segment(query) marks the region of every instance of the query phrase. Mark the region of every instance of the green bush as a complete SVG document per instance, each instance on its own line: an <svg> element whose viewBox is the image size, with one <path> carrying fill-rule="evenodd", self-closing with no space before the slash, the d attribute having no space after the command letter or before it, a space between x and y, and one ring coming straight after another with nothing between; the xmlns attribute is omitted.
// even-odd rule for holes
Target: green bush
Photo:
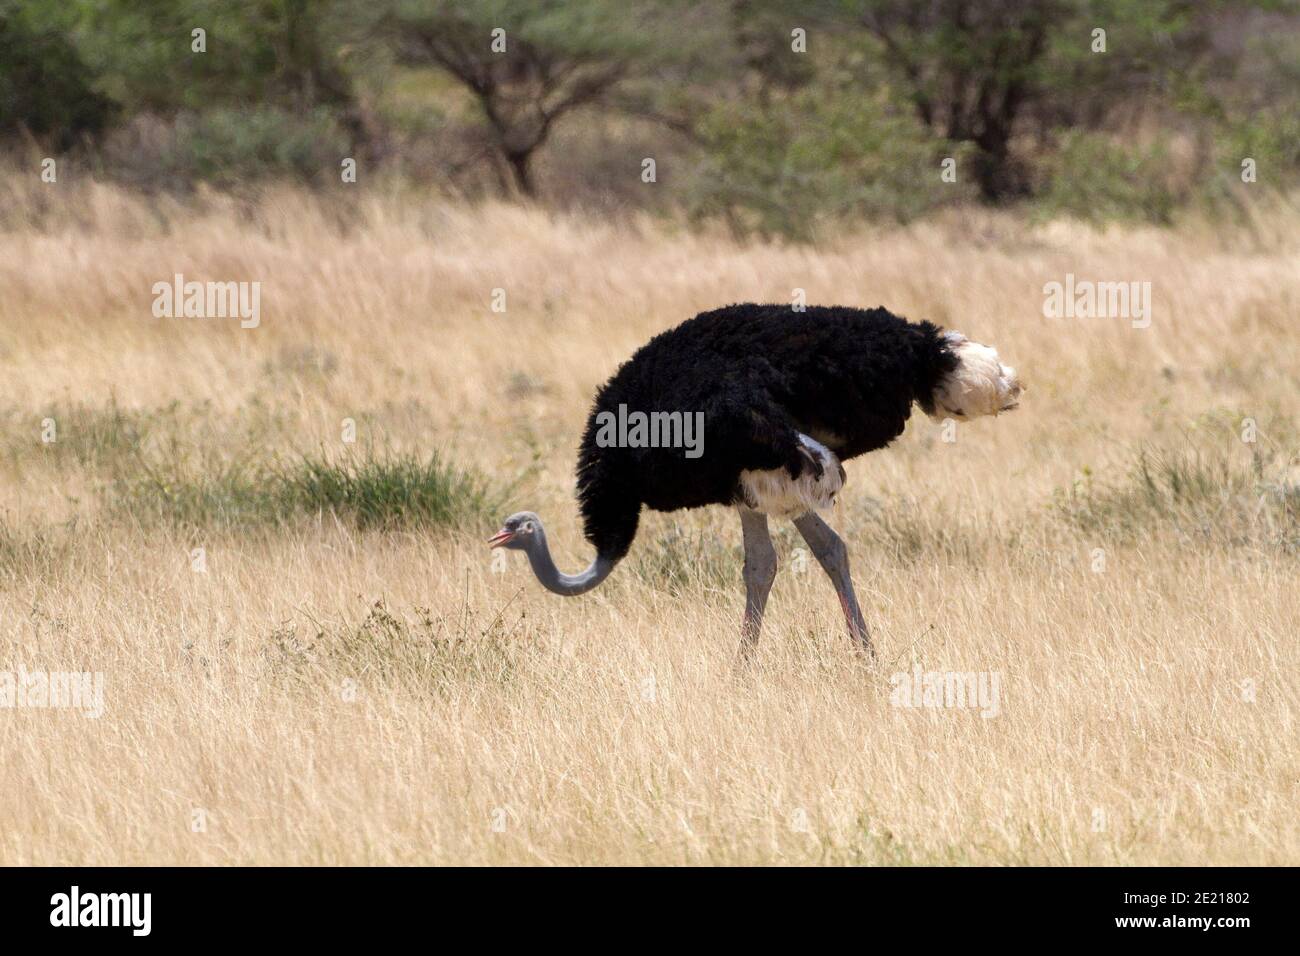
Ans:
<svg viewBox="0 0 1300 956"><path fill-rule="evenodd" d="M1062 136L1055 151L1045 159L1045 182L1037 198L1037 212L1042 218L1070 215L1092 222L1126 219L1162 224L1170 223L1181 199L1170 182L1168 149L1162 141L1144 146L1123 146L1109 135L1072 130Z"/></svg>
<svg viewBox="0 0 1300 956"><path fill-rule="evenodd" d="M332 113L322 107L299 115L270 106L247 109L215 109L182 117L176 124L170 152L162 159L167 175L185 181L203 180L220 185L234 185L262 178L288 176L307 181L338 176L342 159L349 154L349 139Z"/></svg>
<svg viewBox="0 0 1300 956"><path fill-rule="evenodd" d="M1230 204L1243 201L1251 190L1270 191L1287 190L1293 186L1300 171L1300 113L1290 109L1277 109L1257 113L1245 118L1226 122L1217 136L1213 172L1200 187L1201 197L1215 204L1226 201ZM1256 182L1247 184L1242 181L1242 162L1247 158L1255 160Z"/></svg>
<svg viewBox="0 0 1300 956"><path fill-rule="evenodd" d="M687 200L694 219L723 217L738 231L808 240L824 225L851 218L907 221L937 207L969 199L973 192L961 170L968 151L932 137L911 114L893 107L885 90L838 82L808 87L765 104L728 102L715 108L702 124L709 157ZM941 181L941 162L946 156L956 160L957 182Z"/></svg>
<svg viewBox="0 0 1300 956"><path fill-rule="evenodd" d="M0 6L0 138L14 138L23 130L40 138L47 138L54 150L65 150L84 137L96 136L107 126L114 114L113 103L90 86L90 72L75 46L61 33L34 28L6 4Z"/></svg>

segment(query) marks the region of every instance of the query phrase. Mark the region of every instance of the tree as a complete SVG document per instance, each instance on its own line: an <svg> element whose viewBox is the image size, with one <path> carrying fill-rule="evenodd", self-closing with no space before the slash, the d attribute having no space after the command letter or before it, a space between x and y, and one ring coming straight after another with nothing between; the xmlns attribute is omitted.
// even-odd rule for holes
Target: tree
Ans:
<svg viewBox="0 0 1300 956"><path fill-rule="evenodd" d="M63 33L44 25L35 25L5 3L0 6L0 137L10 138L28 134L47 140L54 150L65 150L81 139L98 135L109 123L114 113L113 102L91 87L88 70L77 49Z"/></svg>
<svg viewBox="0 0 1300 956"><path fill-rule="evenodd" d="M145 112L167 117L222 108L279 110L296 116L323 109L337 118L356 146L364 146L377 135L344 62L345 40L356 28L341 0L268 0L236 4L213 0L79 0L81 44L95 72L129 115ZM205 51L193 50L192 30L203 29Z"/></svg>
<svg viewBox="0 0 1300 956"><path fill-rule="evenodd" d="M474 95L489 129L495 167L502 186L529 197L537 194L532 168L535 152L547 142L558 122L580 108L611 104L614 92L631 77L645 74L655 61L654 28L642 12L596 0L533 0L525 5L494 0L455 0L447 2L397 4L387 22L400 61L408 65L435 65Z"/></svg>
<svg viewBox="0 0 1300 956"><path fill-rule="evenodd" d="M1215 0L1029 0L846 0L846 11L855 12L862 27L879 43L882 55L920 119L943 138L975 145L973 174L985 200L998 201L1027 193L1029 185L1025 167L1013 153L1013 138L1031 124L1043 131L1079 126L1098 127L1117 106L1133 106L1156 94L1192 95L1211 47L1207 41L1212 15L1225 3ZM1096 47L1104 39L1105 52Z"/></svg>
<svg viewBox="0 0 1300 956"><path fill-rule="evenodd" d="M1023 191L1023 177L1010 161L1010 142L1019 113L1038 88L1042 57L1048 48L1048 31L1061 12L1061 0L1023 0L1017 4L996 0L935 0L916 2L883 1L866 4L860 22L882 44L886 60L905 85L906 93L922 122L947 140L975 143L974 176L985 198L995 201Z"/></svg>

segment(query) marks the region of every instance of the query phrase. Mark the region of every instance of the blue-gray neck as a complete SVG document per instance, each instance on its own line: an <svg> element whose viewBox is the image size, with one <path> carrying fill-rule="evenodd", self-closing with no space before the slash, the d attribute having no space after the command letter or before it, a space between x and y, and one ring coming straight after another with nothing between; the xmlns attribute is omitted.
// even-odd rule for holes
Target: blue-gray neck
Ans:
<svg viewBox="0 0 1300 956"><path fill-rule="evenodd" d="M599 553L588 568L573 576L559 571L552 558L544 530L539 521L537 530L528 540L525 550L533 571L540 583L554 593L566 596L576 596L591 590L601 583L610 573L617 562Z"/></svg>

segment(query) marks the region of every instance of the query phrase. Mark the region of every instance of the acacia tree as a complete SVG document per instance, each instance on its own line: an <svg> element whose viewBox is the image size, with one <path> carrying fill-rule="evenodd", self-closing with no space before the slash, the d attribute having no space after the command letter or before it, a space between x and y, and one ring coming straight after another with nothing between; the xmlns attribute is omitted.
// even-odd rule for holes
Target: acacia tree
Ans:
<svg viewBox="0 0 1300 956"><path fill-rule="evenodd" d="M935 0L916 2L879 1L865 4L860 22L881 44L889 67L903 80L906 94L922 122L945 139L975 144L974 176L984 197L995 201L1023 190L1023 179L1010 161L1010 144L1018 115L1037 90L1042 58L1048 49L1048 31L1061 12L1061 0L1023 0L1017 4L995 0Z"/></svg>
<svg viewBox="0 0 1300 956"><path fill-rule="evenodd" d="M355 149L366 149L379 134L361 97L344 56L350 38L363 32L343 0L260 0L256 3L234 4L216 0L69 0L60 5L76 12L78 42L103 87L111 91L127 116L145 112L167 117L224 107L247 108L255 105L301 115L316 110L328 111L346 129ZM202 28L205 50L198 54L192 45L192 30Z"/></svg>
<svg viewBox="0 0 1300 956"><path fill-rule="evenodd" d="M941 137L975 146L973 175L985 199L996 202L1028 191L1026 169L1012 151L1016 135L1033 125L1040 133L1067 126L1098 127L1117 106L1138 104L1158 96L1187 98L1200 86L1210 51L1207 36L1213 15L1230 6L1220 0L1018 0L846 0L841 12L853 17L878 43L885 62L921 121ZM1235 6L1270 7L1269 0Z"/></svg>
<svg viewBox="0 0 1300 956"><path fill-rule="evenodd" d="M399 61L409 65L433 65L452 77L475 97L488 127L494 164L503 187L529 197L537 194L533 168L536 152L545 144L559 121L582 107L615 106L616 95L628 81L644 77L665 61L669 48L662 44L652 5L637 10L596 0L534 0L526 5L495 0L456 0L452 2L397 3L387 21Z"/></svg>

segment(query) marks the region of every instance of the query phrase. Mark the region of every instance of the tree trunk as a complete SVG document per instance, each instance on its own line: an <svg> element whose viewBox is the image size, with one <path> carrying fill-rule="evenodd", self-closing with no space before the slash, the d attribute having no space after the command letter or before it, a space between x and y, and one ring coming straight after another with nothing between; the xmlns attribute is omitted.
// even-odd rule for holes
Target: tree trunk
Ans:
<svg viewBox="0 0 1300 956"><path fill-rule="evenodd" d="M974 179L980 191L981 197L985 202L995 204L1022 194L1026 186L1005 149L993 151L981 148L974 157L973 166Z"/></svg>
<svg viewBox="0 0 1300 956"><path fill-rule="evenodd" d="M530 199L536 197L535 185L533 180L530 166L532 155L532 149L525 151L511 151L504 154L512 176L514 187L519 194Z"/></svg>
<svg viewBox="0 0 1300 956"><path fill-rule="evenodd" d="M968 128L959 138L971 140L978 149L974 163L974 176L984 201L995 203L1027 195L1029 191L1029 180L1023 164L1012 155L1010 144L1022 96L1018 86L1012 85L995 101L980 103L976 108L978 112L971 124L976 131L973 136Z"/></svg>

